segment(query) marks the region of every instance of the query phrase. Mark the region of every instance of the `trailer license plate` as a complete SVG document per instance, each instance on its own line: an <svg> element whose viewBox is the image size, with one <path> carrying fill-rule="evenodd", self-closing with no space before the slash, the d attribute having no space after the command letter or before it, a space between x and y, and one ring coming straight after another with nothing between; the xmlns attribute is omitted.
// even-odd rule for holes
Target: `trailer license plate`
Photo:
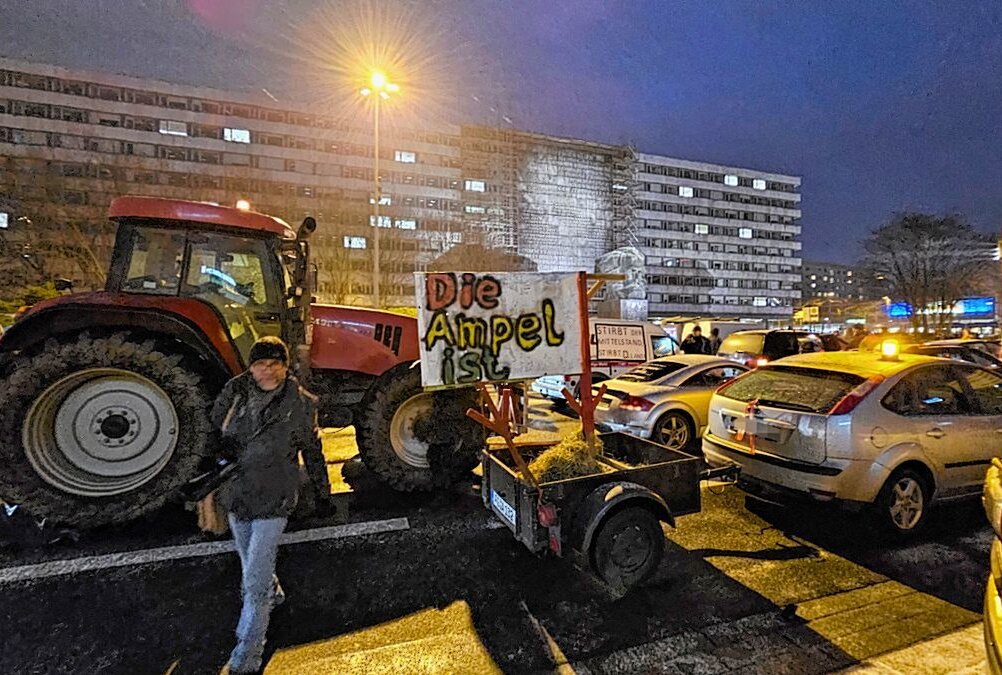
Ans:
<svg viewBox="0 0 1002 675"><path fill-rule="evenodd" d="M496 511L514 528L516 524L516 513L514 507L502 498L497 492L492 489L491 492L491 502Z"/></svg>

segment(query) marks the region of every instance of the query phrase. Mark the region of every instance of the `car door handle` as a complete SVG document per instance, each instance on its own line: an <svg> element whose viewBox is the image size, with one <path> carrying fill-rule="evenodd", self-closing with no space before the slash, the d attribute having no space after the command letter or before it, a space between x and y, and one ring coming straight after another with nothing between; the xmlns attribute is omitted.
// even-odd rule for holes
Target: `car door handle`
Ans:
<svg viewBox="0 0 1002 675"><path fill-rule="evenodd" d="M934 428L926 432L927 436L938 439L945 436L945 432L941 429L937 428Z"/></svg>
<svg viewBox="0 0 1002 675"><path fill-rule="evenodd" d="M275 312L258 312L254 314L254 318L261 321L279 321L280 317L279 313Z"/></svg>

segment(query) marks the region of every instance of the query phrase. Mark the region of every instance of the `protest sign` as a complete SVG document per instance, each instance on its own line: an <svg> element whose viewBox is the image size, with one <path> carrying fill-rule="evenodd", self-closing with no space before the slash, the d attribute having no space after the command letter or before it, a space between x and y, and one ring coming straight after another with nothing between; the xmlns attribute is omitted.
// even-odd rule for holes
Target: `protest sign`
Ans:
<svg viewBox="0 0 1002 675"><path fill-rule="evenodd" d="M422 380L426 387L440 388L471 385L477 382L498 382L531 379L544 375L581 372L581 324L576 273L485 273L455 272L451 273L416 273L416 281Z"/></svg>

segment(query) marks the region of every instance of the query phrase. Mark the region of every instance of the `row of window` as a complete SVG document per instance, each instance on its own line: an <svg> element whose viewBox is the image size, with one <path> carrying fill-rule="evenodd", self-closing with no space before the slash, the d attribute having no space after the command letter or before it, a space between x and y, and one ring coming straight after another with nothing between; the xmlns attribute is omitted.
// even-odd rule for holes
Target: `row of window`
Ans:
<svg viewBox="0 0 1002 675"><path fill-rule="evenodd" d="M0 86L20 87L103 100L154 106L175 110L182 110L260 120L306 127L330 129L348 132L351 128L344 122L323 116L305 112L274 109L242 103L203 99L109 85L0 69ZM431 144L459 147L461 141L453 135L434 132L402 131L396 134L402 139Z"/></svg>
<svg viewBox="0 0 1002 675"><path fill-rule="evenodd" d="M795 251L790 248L767 247L711 242L697 242L685 240L677 240L668 238L640 237L637 242L643 247L655 249L673 249L699 251L707 251L717 253L730 253L750 255L793 257Z"/></svg>
<svg viewBox="0 0 1002 675"><path fill-rule="evenodd" d="M682 287L722 288L767 290L796 290L795 282L774 280L754 279L725 279L706 276L691 276L679 274L650 274L646 277L651 285Z"/></svg>
<svg viewBox="0 0 1002 675"><path fill-rule="evenodd" d="M695 234L734 237L747 239L752 238L782 241L796 241L795 233L768 229L753 230L749 228L744 228L677 221L671 221L656 219L642 219L639 223L644 229L680 232Z"/></svg>
<svg viewBox="0 0 1002 675"><path fill-rule="evenodd" d="M787 299L762 296L747 297L743 296L711 296L707 294L649 294L650 303L659 303L695 305L721 305L779 308L792 308L792 303Z"/></svg>
<svg viewBox="0 0 1002 675"><path fill-rule="evenodd" d="M373 146L321 138L304 137L255 131L246 128L218 126L214 125L87 110L71 107L12 100L0 99L0 114L41 118L141 131L179 137L203 138L227 141L236 145L255 144L300 150L317 151L345 156L372 157ZM380 153L381 158L405 164L417 163L418 157L416 152L383 148ZM462 164L454 158L429 153L422 155L422 163L450 168L458 168Z"/></svg>
<svg viewBox="0 0 1002 675"><path fill-rule="evenodd" d="M661 212L739 220L788 224L793 224L794 218L790 216L783 216L753 212L733 210L646 200L637 200L637 209L655 212Z"/></svg>
<svg viewBox="0 0 1002 675"><path fill-rule="evenodd" d="M748 187L759 190L769 190L785 192L796 192L796 185L756 178L741 177L734 174L727 174L705 171L701 171L657 164L643 164L642 171L649 174L718 183L733 187Z"/></svg>
<svg viewBox="0 0 1002 675"><path fill-rule="evenodd" d="M696 269L703 269L727 271L737 271L782 274L796 274L796 268L792 265L785 264L783 265L760 262L749 262L729 260L695 260L691 258L658 258L647 256L646 261L649 266L659 266L669 268Z"/></svg>
<svg viewBox="0 0 1002 675"><path fill-rule="evenodd" d="M797 209L799 205L793 201L772 198L758 197L750 195L674 185L657 183L645 183L641 186L648 192L673 195L685 198L696 198L778 208Z"/></svg>

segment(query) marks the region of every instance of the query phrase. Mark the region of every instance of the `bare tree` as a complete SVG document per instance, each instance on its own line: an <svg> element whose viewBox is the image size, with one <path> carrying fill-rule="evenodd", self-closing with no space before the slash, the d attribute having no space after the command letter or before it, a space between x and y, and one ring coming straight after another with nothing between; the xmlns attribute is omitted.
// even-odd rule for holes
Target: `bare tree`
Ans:
<svg viewBox="0 0 1002 675"><path fill-rule="evenodd" d="M951 310L961 298L983 286L985 274L994 265L995 242L989 237L976 231L959 216L938 216L916 213L905 213L897 216L890 222L874 230L864 242L865 253L861 264L871 276L884 282L893 299L907 302L912 308L910 320L913 327L928 332L941 332L949 326L952 319ZM939 311L927 312L930 307Z"/></svg>

